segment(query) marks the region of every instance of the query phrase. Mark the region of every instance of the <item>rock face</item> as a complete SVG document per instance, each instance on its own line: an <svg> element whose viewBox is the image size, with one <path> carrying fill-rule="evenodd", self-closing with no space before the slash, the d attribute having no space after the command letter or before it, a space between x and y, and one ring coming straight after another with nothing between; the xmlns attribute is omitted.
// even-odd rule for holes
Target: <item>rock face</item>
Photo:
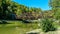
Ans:
<svg viewBox="0 0 60 34"><path fill-rule="evenodd" d="M31 31L25 33L27 34L40 34L40 30L42 29L38 29L34 30Z"/></svg>
<svg viewBox="0 0 60 34"><path fill-rule="evenodd" d="M26 33L29 34L39 34L37 33Z"/></svg>

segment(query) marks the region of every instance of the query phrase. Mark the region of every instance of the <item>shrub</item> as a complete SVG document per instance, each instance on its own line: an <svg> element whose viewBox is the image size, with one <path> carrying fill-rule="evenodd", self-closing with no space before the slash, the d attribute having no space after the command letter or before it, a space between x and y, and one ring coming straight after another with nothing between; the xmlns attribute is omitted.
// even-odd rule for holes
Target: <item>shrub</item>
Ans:
<svg viewBox="0 0 60 34"><path fill-rule="evenodd" d="M0 22L0 24L7 24L7 22L3 20Z"/></svg>
<svg viewBox="0 0 60 34"><path fill-rule="evenodd" d="M54 25L52 25L53 21L51 19L45 18L46 19L42 19L41 23L41 27L44 32L52 31L56 30L55 29Z"/></svg>

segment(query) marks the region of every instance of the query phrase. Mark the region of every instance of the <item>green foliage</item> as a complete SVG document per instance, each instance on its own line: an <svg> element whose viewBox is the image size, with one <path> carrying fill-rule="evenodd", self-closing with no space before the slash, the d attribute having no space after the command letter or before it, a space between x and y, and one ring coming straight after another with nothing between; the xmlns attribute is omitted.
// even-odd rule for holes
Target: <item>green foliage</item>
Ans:
<svg viewBox="0 0 60 34"><path fill-rule="evenodd" d="M42 19L41 26L41 27L44 32L52 31L56 30L55 29L54 25L52 25L53 21L51 19L45 18L46 19Z"/></svg>
<svg viewBox="0 0 60 34"><path fill-rule="evenodd" d="M5 21L3 19L0 23L1 24L9 24Z"/></svg>
<svg viewBox="0 0 60 34"><path fill-rule="evenodd" d="M33 7L35 8L31 7L29 10L31 11L29 12L35 12L40 13L42 11L41 8L37 8Z"/></svg>
<svg viewBox="0 0 60 34"><path fill-rule="evenodd" d="M49 4L50 6L51 8L52 6L52 10L54 11L54 18L59 19L60 19L60 0L50 0Z"/></svg>
<svg viewBox="0 0 60 34"><path fill-rule="evenodd" d="M36 12L37 14L40 13L41 9L39 8L30 8L26 6L19 4L10 0L0 0L0 19L12 19L12 16L10 16L14 14L16 17L21 16L21 14L30 12L32 12L30 13ZM28 13L27 15L29 15ZM33 11L31 11L31 10L32 10ZM24 16L25 16L25 15L24 14Z"/></svg>

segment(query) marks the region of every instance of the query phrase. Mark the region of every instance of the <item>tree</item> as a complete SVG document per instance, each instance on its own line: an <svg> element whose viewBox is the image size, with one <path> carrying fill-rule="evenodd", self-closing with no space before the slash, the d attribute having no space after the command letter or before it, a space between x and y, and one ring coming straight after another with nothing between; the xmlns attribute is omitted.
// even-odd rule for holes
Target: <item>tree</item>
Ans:
<svg viewBox="0 0 60 34"><path fill-rule="evenodd" d="M0 0L0 19L12 19L12 15L15 14L15 16L18 15L18 16L22 14L22 12L28 12L28 7L27 7L23 5L21 5L15 2L8 0Z"/></svg>
<svg viewBox="0 0 60 34"><path fill-rule="evenodd" d="M0 13L0 18L4 19L6 16L6 12L8 5L5 3L9 1L5 0L0 0L0 10L1 8Z"/></svg>
<svg viewBox="0 0 60 34"><path fill-rule="evenodd" d="M52 7L52 9L54 12L54 18L59 19L60 19L60 0L50 0L50 4L49 2L50 7Z"/></svg>
<svg viewBox="0 0 60 34"><path fill-rule="evenodd" d="M17 16L21 16L21 14L24 14L24 13L28 15L29 12L31 16L32 15L37 18L38 15L39 17L39 15L42 10L39 8L30 8L24 5L19 4L10 0L0 0L0 19L12 19L13 16L11 15L15 15L17 18ZM27 15L25 15L25 16L26 16Z"/></svg>

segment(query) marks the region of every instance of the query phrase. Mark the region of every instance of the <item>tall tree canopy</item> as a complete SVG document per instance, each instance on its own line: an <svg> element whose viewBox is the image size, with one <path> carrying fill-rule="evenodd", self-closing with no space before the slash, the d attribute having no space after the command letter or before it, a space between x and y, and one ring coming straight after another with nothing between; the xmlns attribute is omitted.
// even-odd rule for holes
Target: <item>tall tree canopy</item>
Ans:
<svg viewBox="0 0 60 34"><path fill-rule="evenodd" d="M50 7L52 7L52 9L54 12L54 16L56 19L60 19L60 0L50 0L50 4L49 2Z"/></svg>
<svg viewBox="0 0 60 34"><path fill-rule="evenodd" d="M24 5L19 4L10 0L0 0L0 19L12 19L13 16L19 16L24 13L27 13L28 16L28 12L32 11L31 12L33 13L34 12L38 13L42 10L39 8L30 8Z"/></svg>

